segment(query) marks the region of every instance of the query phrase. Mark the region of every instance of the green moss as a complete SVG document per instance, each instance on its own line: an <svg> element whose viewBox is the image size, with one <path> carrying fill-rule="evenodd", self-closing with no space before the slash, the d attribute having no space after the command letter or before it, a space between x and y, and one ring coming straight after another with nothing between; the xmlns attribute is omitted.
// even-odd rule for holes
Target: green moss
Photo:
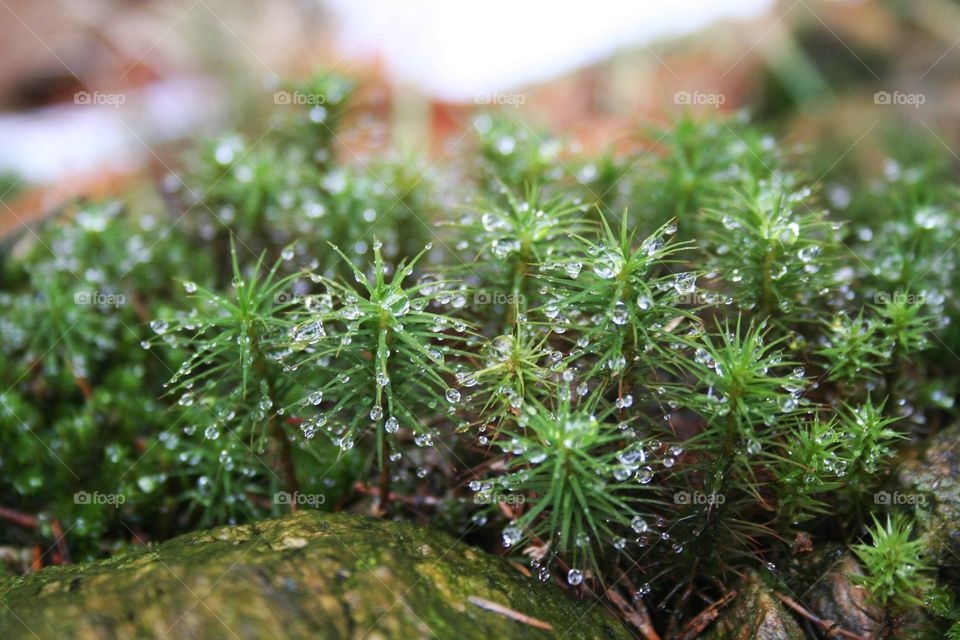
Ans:
<svg viewBox="0 0 960 640"><path fill-rule="evenodd" d="M489 600L583 638L628 638L627 631L602 608L575 602L554 587L538 584L509 567L503 560L485 554L447 536L408 524L342 514L328 515L307 511L251 525L219 528L185 535L154 547L133 550L90 564L50 568L2 583L4 611L0 612L0 637L20 637L28 628L41 637L138 637L171 633L173 637L219 637L231 632L241 638L271 637L282 628L286 638L315 638L320 629L327 638L373 637L400 638L430 636L467 638L548 638L553 634L475 605L470 598Z"/></svg>

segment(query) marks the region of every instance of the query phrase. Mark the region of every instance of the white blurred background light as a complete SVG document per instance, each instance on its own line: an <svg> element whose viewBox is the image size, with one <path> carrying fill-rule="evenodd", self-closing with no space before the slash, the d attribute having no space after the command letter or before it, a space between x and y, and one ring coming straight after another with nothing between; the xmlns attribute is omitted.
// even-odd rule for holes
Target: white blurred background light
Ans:
<svg viewBox="0 0 960 640"><path fill-rule="evenodd" d="M719 19L745 19L758 15L773 5L771 0L545 0L327 0L338 22L339 46L344 56L369 56L381 60L394 80L412 85L436 98L452 101L469 101L482 94L505 90L546 79L596 61L623 47L641 45L661 38L689 33Z"/></svg>

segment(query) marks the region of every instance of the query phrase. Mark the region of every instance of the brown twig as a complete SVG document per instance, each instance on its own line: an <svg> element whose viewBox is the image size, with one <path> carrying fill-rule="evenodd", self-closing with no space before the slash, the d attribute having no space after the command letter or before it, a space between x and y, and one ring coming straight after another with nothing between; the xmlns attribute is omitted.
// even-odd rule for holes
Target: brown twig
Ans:
<svg viewBox="0 0 960 640"><path fill-rule="evenodd" d="M437 506L442 501L434 496L406 496L398 494L394 492L389 492L389 502L399 502L413 507L430 506ZM353 486L354 490L361 494L374 496L380 498L382 488L379 487L370 487L360 482L356 482Z"/></svg>
<svg viewBox="0 0 960 640"><path fill-rule="evenodd" d="M528 578L532 577L530 570L524 565L517 562L512 561L508 561L509 565L523 575Z"/></svg>
<svg viewBox="0 0 960 640"><path fill-rule="evenodd" d="M75 383L81 392L85 400L90 400L93 394L93 390L88 379L86 377L75 375L74 378Z"/></svg>
<svg viewBox="0 0 960 640"><path fill-rule="evenodd" d="M55 539L55 543L60 559L61 564L71 564L71 558L69 549L66 543L65 535L58 519L51 519L51 529Z"/></svg>
<svg viewBox="0 0 960 640"><path fill-rule="evenodd" d="M27 528L37 528L39 521L37 517L29 514L24 513L5 507L0 506L0 517L14 523Z"/></svg>
<svg viewBox="0 0 960 640"><path fill-rule="evenodd" d="M815 624L821 627L828 637L834 635L852 640L868 640L867 638L839 627L839 623L822 619L817 616L789 597L776 591L775 595L789 608L798 614L806 618Z"/></svg>
<svg viewBox="0 0 960 640"><path fill-rule="evenodd" d="M9 508L0 506L0 518L4 519L26 528L35 529L39 529L39 518L36 516L17 511ZM54 518L50 523L60 564L71 564L71 559L69 549L66 543L65 535L59 520ZM36 566L40 562L40 558L35 556L33 564ZM42 563L38 566L42 567Z"/></svg>
<svg viewBox="0 0 960 640"><path fill-rule="evenodd" d="M635 627L643 636L647 640L662 640L653 627L648 612L642 602L638 601L634 606L630 606L620 593L612 589L606 591L607 598L617 607L624 619Z"/></svg>
<svg viewBox="0 0 960 640"><path fill-rule="evenodd" d="M737 591L730 591L714 602L703 611L688 622L678 636L676 636L676 640L694 640L699 637L703 630L719 616L720 610L732 601L737 595Z"/></svg>
<svg viewBox="0 0 960 640"><path fill-rule="evenodd" d="M132 306L136 315L141 322L145 324L149 323L152 319L152 315L145 302L142 295L139 293L134 293L131 297Z"/></svg>
<svg viewBox="0 0 960 640"><path fill-rule="evenodd" d="M511 619L533 627L549 631L553 631L554 627L550 624L541 620L534 618L510 608L488 600L473 596L468 597L469 602L481 608L504 616Z"/></svg>

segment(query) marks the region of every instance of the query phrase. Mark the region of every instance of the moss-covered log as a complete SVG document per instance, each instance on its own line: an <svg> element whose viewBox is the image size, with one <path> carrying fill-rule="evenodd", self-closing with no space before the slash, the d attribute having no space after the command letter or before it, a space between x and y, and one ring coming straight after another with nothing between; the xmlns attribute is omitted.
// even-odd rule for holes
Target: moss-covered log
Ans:
<svg viewBox="0 0 960 640"><path fill-rule="evenodd" d="M84 565L52 567L24 577L2 579L0 589L0 638L291 638L453 638L464 639L572 637L614 639L630 636L602 605L572 600L557 588L523 576L503 561L444 535L406 524L348 515L306 512L249 525L220 528L186 535L167 542Z"/></svg>

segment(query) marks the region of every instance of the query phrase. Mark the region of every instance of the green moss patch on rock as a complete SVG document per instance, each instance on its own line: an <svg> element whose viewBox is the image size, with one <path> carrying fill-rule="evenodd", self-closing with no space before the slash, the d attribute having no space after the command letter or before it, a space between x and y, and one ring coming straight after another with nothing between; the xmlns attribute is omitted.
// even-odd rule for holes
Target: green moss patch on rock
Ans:
<svg viewBox="0 0 960 640"><path fill-rule="evenodd" d="M555 587L522 576L503 561L444 535L407 524L348 515L308 511L251 525L218 528L183 536L164 543L88 564L48 568L33 575L0 580L0 637L138 638L142 637L307 638L547 638L563 635L580 638L629 638L628 632L599 605L574 601ZM506 607L507 614L476 605L477 599ZM555 631L544 629L536 621L548 623Z"/></svg>

